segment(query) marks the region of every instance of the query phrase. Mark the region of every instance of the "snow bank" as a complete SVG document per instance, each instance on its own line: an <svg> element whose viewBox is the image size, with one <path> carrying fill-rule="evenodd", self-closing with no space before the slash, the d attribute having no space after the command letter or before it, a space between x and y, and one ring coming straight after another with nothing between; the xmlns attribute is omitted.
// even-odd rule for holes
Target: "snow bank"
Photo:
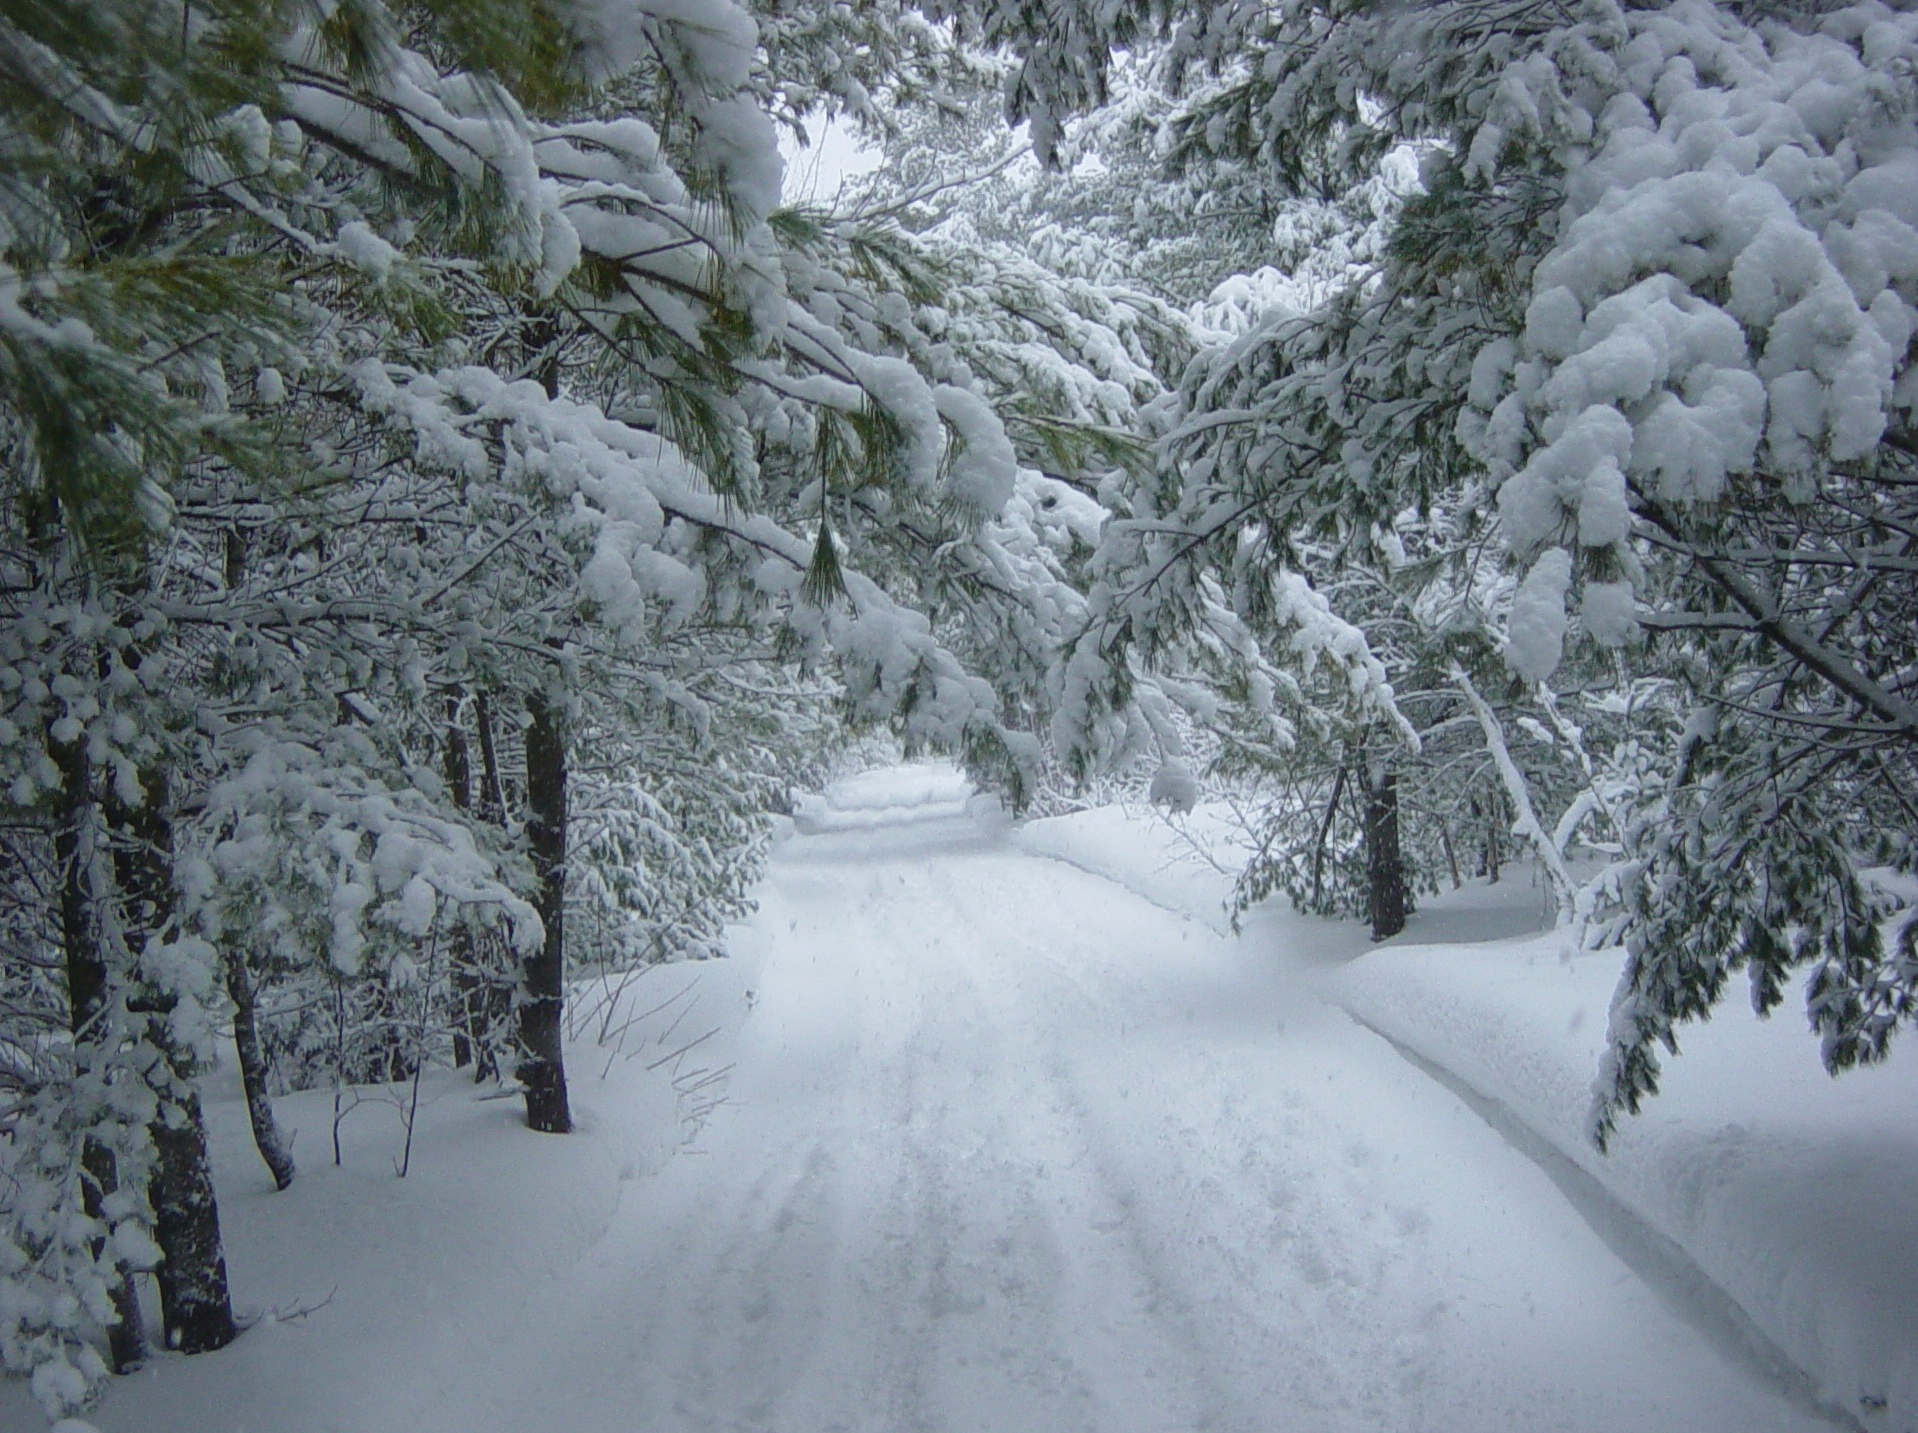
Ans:
<svg viewBox="0 0 1918 1433"><path fill-rule="evenodd" d="M1222 932L1229 931L1232 893L1236 877L1252 854L1250 838L1228 802L1205 802L1185 816L1171 816L1143 807L1113 805L1025 823L1013 830L1011 842L1029 854L1057 860L1106 879L1159 906ZM1514 866L1515 879L1494 887L1478 882L1421 903L1409 918L1404 941L1477 941L1530 933L1549 923L1552 907L1549 892L1525 879L1522 868ZM1298 914L1276 899L1243 914L1240 923L1248 949L1313 964L1344 960L1373 946L1359 923Z"/></svg>
<svg viewBox="0 0 1918 1433"><path fill-rule="evenodd" d="M1449 1074L1581 1169L1638 1221L1673 1243L1833 1405L1870 1430L1918 1428L1918 1137L1909 1116L1918 1105L1918 1063L1906 1057L1834 1080L1820 1068L1817 1045L1790 1012L1804 1008L1788 997L1780 1017L1763 1021L1738 1006L1685 1033L1683 1055L1667 1064L1664 1092L1622 1127L1609 1157L1590 1147L1583 1134L1620 957L1609 953L1562 961L1560 937L1528 933L1549 917L1546 898L1521 878L1495 886L1475 883L1422 904L1399 943L1370 947L1356 924L1314 920L1269 906L1247 914L1244 950L1318 964L1358 955L1331 975L1331 994L1354 1016ZM1011 838L1022 849L1103 876L1164 907L1223 929L1239 844L1226 809L1213 803L1178 825L1158 815L1115 806L1024 824Z"/></svg>
<svg viewBox="0 0 1918 1433"><path fill-rule="evenodd" d="M106 1433L391 1433L527 1426L484 1421L456 1423L442 1411L454 1395L480 1402L510 1396L526 1369L511 1356L515 1329L556 1326L576 1290L661 1197L662 1174L705 1153L766 947L762 928L732 927L732 959L660 966L576 983L569 994L568 1068L577 1133L562 1140L526 1132L519 1100L450 1069L424 1077L405 1179L407 1085L348 1089L339 1128L342 1163L333 1164L334 1100L328 1089L279 1096L274 1109L301 1165L296 1183L280 1194L253 1149L237 1073L230 1058L209 1079L204 1100L236 1309L249 1331L229 1349L190 1358L160 1354L135 1375L113 1380L90 1420ZM20 1380L0 1380L0 1431L45 1429ZM554 1427L573 1427L593 1390L581 1387L550 1407Z"/></svg>
<svg viewBox="0 0 1918 1433"><path fill-rule="evenodd" d="M1248 854L1226 808L1209 802L1178 818L1144 814L1123 806L1110 806L1024 823L1011 834L1014 845L1029 854L1056 860L1112 881L1152 903L1220 931L1229 930L1231 894L1235 876Z"/></svg>
<svg viewBox="0 0 1918 1433"><path fill-rule="evenodd" d="M1559 938L1546 936L1471 946L1396 947L1374 951L1338 973L1335 992L1352 1013L1499 1106L1583 1170L1652 1229L1675 1242L1821 1390L1822 1396L1872 1430L1918 1425L1918 1141L1910 1117L1918 1102L1918 1064L1907 1057L1833 1081L1818 1064L1817 1044L1790 1015L1764 1021L1737 1007L1686 1033L1683 1056L1669 1063L1663 1093L1622 1126L1609 1157L1596 1152L1583 1133L1619 960L1615 953L1561 960Z"/></svg>

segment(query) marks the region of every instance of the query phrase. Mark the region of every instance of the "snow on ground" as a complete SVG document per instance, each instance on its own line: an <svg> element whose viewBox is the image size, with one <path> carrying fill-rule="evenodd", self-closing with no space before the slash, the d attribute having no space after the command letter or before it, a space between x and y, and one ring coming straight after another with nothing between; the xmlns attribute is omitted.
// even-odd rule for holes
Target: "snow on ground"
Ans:
<svg viewBox="0 0 1918 1433"><path fill-rule="evenodd" d="M1802 988L1764 1021L1734 997L1710 1022L1681 1032L1683 1055L1668 1062L1663 1092L1637 1117L1624 1120L1610 1155L1600 1155L1583 1134L1622 954L1615 951L1562 959L1563 939L1540 932L1551 903L1516 866L1501 886L1475 882L1423 904L1399 939L1372 949L1360 930L1267 907L1247 917L1247 943L1297 959L1337 961L1328 996L1451 1087L1538 1163L1641 1272L1757 1362L1833 1411L1876 1430L1918 1428L1918 1138L1909 1115L1918 1105L1918 1064L1906 1058L1831 1079L1804 1024ZM1183 899L1200 918L1216 912L1230 879L1204 880L1205 865L1172 822L1110 808L1028 826L1016 839L1163 901L1174 889L1164 873L1181 872Z"/></svg>
<svg viewBox="0 0 1918 1433"><path fill-rule="evenodd" d="M1204 803L1187 815L1171 815L1137 804L1116 804L1026 823L1011 831L1010 841L1020 850L1062 862L1107 879L1157 905L1224 932L1230 928L1230 902L1236 874L1252 851L1242 820L1228 804ZM1534 932L1550 922L1554 907L1549 895L1521 867L1512 867L1504 884L1475 883L1418 906L1399 943L1478 942ZM1241 924L1250 950L1272 952L1309 964L1345 960L1374 948L1358 923L1301 916L1277 900L1242 916Z"/></svg>
<svg viewBox="0 0 1918 1433"><path fill-rule="evenodd" d="M1288 1433L1494 1433L1498 1430L1808 1430L1832 1424L1724 1309L1674 1287L1478 1106L1323 998L1326 945L1358 949L1346 928L1286 916L1233 939L1183 914L1164 880L1143 897L1095 870L1104 851L1160 877L1178 868L1126 847L1103 812L1013 833L938 768L910 767L844 784L800 814L731 960L652 970L619 994L623 1045L601 1049L584 1028L570 1055L582 1133L562 1140L524 1132L509 1101L485 1100L450 1075L429 1080L408 1178L393 1175L402 1133L393 1107L366 1105L345 1120L345 1167L330 1167L328 1096L281 1100L305 1167L292 1192L272 1194L231 1096L210 1101L238 1297L278 1313L221 1354L170 1359L116 1387L94 1418L109 1433L479 1433L720 1430L1045 1433L1284 1429ZM36 1426L22 1389L0 1389L0 1429ZM1129 822L1140 847L1160 828Z"/></svg>
<svg viewBox="0 0 1918 1433"><path fill-rule="evenodd" d="M1023 824L1012 834L1012 843L1021 851L1058 861L1109 880L1155 904L1223 933L1229 929L1231 896L1235 874L1247 857L1247 845L1226 809L1208 804L1184 816L1170 816L1130 804L1109 806Z"/></svg>
<svg viewBox="0 0 1918 1433"><path fill-rule="evenodd" d="M442 1422L432 1406L458 1389L487 1382L496 1357L526 1334L526 1316L590 1271L610 1230L645 1200L642 1191L678 1157L697 1160L705 1113L699 1082L729 1061L755 953L747 931L739 959L655 968L624 991L622 1019L672 1001L603 1047L594 1042L607 988L591 982L573 994L583 1033L568 1049L577 1137L536 1136L525 1129L519 1104L450 1071L425 1077L407 1176L395 1174L405 1153L404 1086L374 1089L340 1121L342 1165L332 1164L332 1093L306 1092L275 1101L280 1123L293 1134L300 1175L287 1192L278 1194L252 1147L235 1073L221 1071L206 1102L236 1310L255 1325L228 1350L189 1359L165 1356L115 1385L90 1420L106 1433L452 1433L494 1433L493 1425ZM20 1382L0 1381L0 1431L36 1433L47 1425ZM721 1031L675 1061L672 1053L715 1027Z"/></svg>
<svg viewBox="0 0 1918 1433"><path fill-rule="evenodd" d="M956 831L990 830L1002 810L997 799L978 795L958 771L946 765L916 765L869 771L843 779L823 793L802 797L795 805L793 820L797 832L808 835L841 832L869 832L879 828L912 827L915 834L941 841Z"/></svg>
<svg viewBox="0 0 1918 1433"><path fill-rule="evenodd" d="M1559 940L1550 936L1473 948L1399 948L1359 961L1339 979L1339 995L1353 1013L1446 1071L1542 1141L1690 1258L1708 1279L1746 1311L1765 1340L1871 1428L1918 1427L1918 1130L1918 1066L1907 1057L1832 1080L1819 1064L1817 1041L1805 1031L1802 991L1792 993L1775 1017L1760 1021L1735 995L1711 1022L1681 1033L1683 1055L1669 1061L1663 1092L1622 1126L1608 1157L1584 1140L1584 1123L1620 961L1617 952L1561 960Z"/></svg>

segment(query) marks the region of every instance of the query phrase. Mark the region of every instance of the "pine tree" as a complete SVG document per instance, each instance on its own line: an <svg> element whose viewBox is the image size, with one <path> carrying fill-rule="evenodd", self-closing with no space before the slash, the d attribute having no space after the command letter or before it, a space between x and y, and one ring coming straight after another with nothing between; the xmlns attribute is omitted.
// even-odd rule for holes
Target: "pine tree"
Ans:
<svg viewBox="0 0 1918 1433"><path fill-rule="evenodd" d="M1643 8L1456 3L1397 10L1303 4L1184 12L1168 6L981 6L972 25L1025 51L1014 94L1049 147L1057 117L1104 94L1108 48L1156 39L1162 63L1201 79L1190 120L1171 122L1181 156L1262 169L1283 197L1322 203L1413 157L1419 180L1389 224L1377 264L1305 316L1272 315L1189 370L1150 511L1177 555L1236 572L1241 533L1275 554L1302 536L1364 559L1368 535L1404 511L1452 513L1463 559L1490 542L1511 570L1490 611L1509 675L1495 695L1550 718L1558 682L1610 725L1611 750L1563 738L1583 792L1544 803L1514 762L1499 762L1509 802L1545 863L1558 845L1550 807L1578 826L1605 807L1606 874L1561 902L1591 934L1621 940L1629 953L1593 1127L1599 1136L1657 1086L1657 1047L1717 1002L1731 972L1749 968L1759 1008L1775 1006L1794 967L1810 966L1809 1012L1832 1069L1879 1056L1913 1009L1908 933L1884 939L1882 903L1857 874L1875 863L1911 869L1910 600L1905 568L1913 220L1896 177L1908 162L1906 100L1882 88L1911 45L1909 19L1872 6L1799 13L1684 3ZM1123 588L1160 594L1126 626L1145 650L1192 629L1192 593L1148 544ZM1830 82L1855 102L1814 110L1808 86ZM1511 756L1499 719L1481 721L1493 756Z"/></svg>
<svg viewBox="0 0 1918 1433"><path fill-rule="evenodd" d="M482 1070L520 1070L535 1128L564 1128L561 999L567 971L716 950L752 879L773 806L842 739L833 716L892 726L905 742L956 748L1018 790L1039 766L1031 728L1070 586L1037 510L1056 496L1020 465L985 378L942 341L924 265L879 232L780 211L773 123L827 96L878 118L877 92L922 93L959 60L937 27L785 6L765 33L727 4L690 17L514 0L479 10L119 1L0 16L11 89L7 227L5 563L0 742L9 809L72 919L8 875L8 939L28 954L31 1019L76 1030L70 1056L14 1073L8 1161L62 1148L7 1220L5 1354L56 1415L81 1404L104 1367L92 1345L106 1328L122 1363L138 1356L128 1278L158 1268L171 1340L191 1352L231 1334L196 1081L230 1012L259 1145L277 1184L292 1176L272 1133L270 1094L293 1085L384 1080L463 1052ZM1027 446L1084 418L1026 404ZM1099 388L1052 364L1061 403ZM1005 334L965 351L1010 354Z"/></svg>

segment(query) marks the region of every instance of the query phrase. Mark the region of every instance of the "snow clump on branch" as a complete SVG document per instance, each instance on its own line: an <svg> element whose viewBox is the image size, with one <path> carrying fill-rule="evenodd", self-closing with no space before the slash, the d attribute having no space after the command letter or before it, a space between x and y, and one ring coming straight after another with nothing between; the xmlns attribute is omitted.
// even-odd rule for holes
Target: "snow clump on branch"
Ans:
<svg viewBox="0 0 1918 1433"><path fill-rule="evenodd" d="M1604 60L1606 85L1585 87L1595 108L1558 115L1557 143L1587 135L1592 157L1568 172L1557 242L1536 267L1522 336L1482 350L1460 435L1502 483L1499 501L1509 543L1521 555L1552 545L1586 554L1580 566L1630 575L1631 508L1712 503L1742 474L1805 496L1820 466L1865 457L1918 395L1901 373L1918 315L1918 168L1908 104L1887 87L1892 69L1918 58L1918 17L1868 3L1828 14L1810 34L1775 26L1751 28L1701 0L1684 0L1663 10L1628 14L1629 38ZM1515 625L1543 611L1531 601L1515 613L1511 647L1517 669L1542 679L1558 664L1543 626L1522 635ZM1591 635L1614 643L1627 635L1622 603L1604 594L1587 603ZM1470 159L1491 167L1506 132L1488 125Z"/></svg>

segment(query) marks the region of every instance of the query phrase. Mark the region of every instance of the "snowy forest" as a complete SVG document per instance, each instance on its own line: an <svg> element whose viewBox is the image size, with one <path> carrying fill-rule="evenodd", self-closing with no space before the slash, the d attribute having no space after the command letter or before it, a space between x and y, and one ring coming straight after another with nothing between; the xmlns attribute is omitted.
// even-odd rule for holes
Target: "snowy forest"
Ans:
<svg viewBox="0 0 1918 1433"><path fill-rule="evenodd" d="M1364 1430L1918 1428L1918 1080L1896 1038L1918 1009L1918 6L1838 0L0 0L0 1363L7 1430L514 1429ZM810 194L794 181L829 136L861 159Z"/></svg>

